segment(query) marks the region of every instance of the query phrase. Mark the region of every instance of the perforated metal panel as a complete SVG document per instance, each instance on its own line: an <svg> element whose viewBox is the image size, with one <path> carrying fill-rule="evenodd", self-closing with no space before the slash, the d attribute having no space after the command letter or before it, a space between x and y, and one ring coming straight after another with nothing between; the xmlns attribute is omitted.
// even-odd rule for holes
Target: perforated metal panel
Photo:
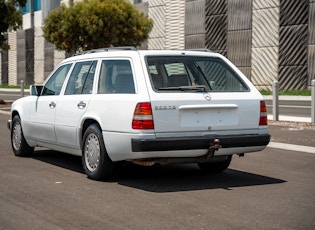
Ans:
<svg viewBox="0 0 315 230"><path fill-rule="evenodd" d="M297 65L306 65L307 61L307 44L308 40L307 31L307 25L295 25L291 26L284 26L280 28L280 37L279 58L279 62L280 66Z"/></svg>
<svg viewBox="0 0 315 230"><path fill-rule="evenodd" d="M215 0L206 1L205 9L206 13L205 24L205 34L206 32L205 40L205 44L207 48L215 52L221 53L226 56L227 52L227 30L228 24L227 17L227 1L225 0L219 1Z"/></svg>
<svg viewBox="0 0 315 230"><path fill-rule="evenodd" d="M241 30L239 31L229 31L228 34L227 44L228 46L228 57L236 66L241 67L250 67L251 65L251 30Z"/></svg>
<svg viewBox="0 0 315 230"><path fill-rule="evenodd" d="M207 16L214 15L218 15L227 14L227 0L207 0L205 3L206 14Z"/></svg>
<svg viewBox="0 0 315 230"><path fill-rule="evenodd" d="M25 72L26 70L26 76L25 83L26 85L30 85L34 83L34 30L33 28L25 31L25 47L26 63L25 68L26 66Z"/></svg>
<svg viewBox="0 0 315 230"><path fill-rule="evenodd" d="M205 46L205 34L198 34L194 35L186 35L185 38L185 49L202 48L206 47Z"/></svg>
<svg viewBox="0 0 315 230"><path fill-rule="evenodd" d="M205 48L205 19L204 21L205 15L205 0L186 0L185 11L185 49L200 48Z"/></svg>
<svg viewBox="0 0 315 230"><path fill-rule="evenodd" d="M231 1L228 1L228 29L229 31L234 30L244 30L251 29L252 21L252 17L251 19L252 13L252 0L235 0Z"/></svg>
<svg viewBox="0 0 315 230"><path fill-rule="evenodd" d="M280 90L303 89L305 89L307 85L307 67L305 66L280 66L279 71L279 80Z"/></svg>
<svg viewBox="0 0 315 230"><path fill-rule="evenodd" d="M227 15L222 15L206 16L206 45L210 50L217 51L226 51L227 45Z"/></svg>
<svg viewBox="0 0 315 230"><path fill-rule="evenodd" d="M307 24L308 20L308 6L309 0L280 0L280 25L282 26L295 25L303 24Z"/></svg>
<svg viewBox="0 0 315 230"><path fill-rule="evenodd" d="M8 83L8 51L6 50L2 50L0 54L1 56L1 80L0 84L5 85L9 84Z"/></svg>
<svg viewBox="0 0 315 230"><path fill-rule="evenodd" d="M16 59L17 63L17 81L18 83L26 78L26 56L25 37L25 30L21 30L17 31L17 50L18 54Z"/></svg>
<svg viewBox="0 0 315 230"><path fill-rule="evenodd" d="M307 57L308 59L308 18L309 0L292 1L280 0L280 21L279 44L279 77L280 89L284 90L293 89L303 89L307 88L308 80Z"/></svg>
<svg viewBox="0 0 315 230"><path fill-rule="evenodd" d="M195 0L197 1L192 1L186 2L185 13L185 34L188 35L192 35L205 33L205 0Z"/></svg>

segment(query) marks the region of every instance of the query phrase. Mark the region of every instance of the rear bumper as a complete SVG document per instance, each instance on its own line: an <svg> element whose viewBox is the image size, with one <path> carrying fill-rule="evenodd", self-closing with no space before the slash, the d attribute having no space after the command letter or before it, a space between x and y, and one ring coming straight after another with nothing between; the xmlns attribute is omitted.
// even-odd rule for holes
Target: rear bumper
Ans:
<svg viewBox="0 0 315 230"><path fill-rule="evenodd" d="M177 150L207 149L208 149L215 139L219 139L221 148L234 148L260 146L267 146L270 141L270 134L265 134L263 135L249 135L227 136L219 136L196 138L175 138L165 139L167 138L159 139L132 139L131 144L132 142L132 151L135 152L166 151Z"/></svg>

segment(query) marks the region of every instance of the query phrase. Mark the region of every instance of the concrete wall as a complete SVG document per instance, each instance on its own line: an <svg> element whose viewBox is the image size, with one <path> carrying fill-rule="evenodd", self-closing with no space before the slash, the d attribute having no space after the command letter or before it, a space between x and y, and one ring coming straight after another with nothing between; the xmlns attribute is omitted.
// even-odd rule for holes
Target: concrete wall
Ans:
<svg viewBox="0 0 315 230"><path fill-rule="evenodd" d="M307 61L308 71L307 76L308 74L308 80L307 84L310 85L311 85L312 78L313 79L315 79L315 0L310 0L309 5L308 25L308 48Z"/></svg>
<svg viewBox="0 0 315 230"><path fill-rule="evenodd" d="M260 0L254 0L253 3L252 30L252 44L251 79L254 84L260 88L264 88L271 89L272 84L278 77L278 72L279 42L279 7L280 3L279 0L268 0L264 1Z"/></svg>
<svg viewBox="0 0 315 230"><path fill-rule="evenodd" d="M279 43L279 63L278 80L280 84L280 89L284 90L293 88L302 89L306 87L308 82L307 70L308 26L309 0L290 1L286 0L280 0L280 20Z"/></svg>
<svg viewBox="0 0 315 230"><path fill-rule="evenodd" d="M188 0L149 0L136 4L137 8L154 20L154 26L148 40L139 48L150 49L179 49L206 48L222 54L227 57L260 89L271 89L273 81L279 81L281 90L296 89L307 89L315 77L315 0ZM1 57L0 84L6 84L17 85L22 78L27 82L42 83L50 73L66 56L64 52L56 51L52 45L46 42L42 36L41 26L50 8L57 7L57 0L42 1L42 11L34 12L34 29L30 30L30 14L24 15L24 22L22 31L8 33L8 41L11 47L9 51L2 51ZM61 1L67 4L67 0Z"/></svg>

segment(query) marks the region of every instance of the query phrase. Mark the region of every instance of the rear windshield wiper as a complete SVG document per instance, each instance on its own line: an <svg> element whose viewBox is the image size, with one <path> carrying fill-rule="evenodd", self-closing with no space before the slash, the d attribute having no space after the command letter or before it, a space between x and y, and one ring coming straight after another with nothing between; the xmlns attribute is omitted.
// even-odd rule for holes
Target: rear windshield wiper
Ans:
<svg viewBox="0 0 315 230"><path fill-rule="evenodd" d="M195 86L182 86L170 87L166 87L158 88L158 90L173 90L188 91L206 91L207 87L204 85L197 85Z"/></svg>

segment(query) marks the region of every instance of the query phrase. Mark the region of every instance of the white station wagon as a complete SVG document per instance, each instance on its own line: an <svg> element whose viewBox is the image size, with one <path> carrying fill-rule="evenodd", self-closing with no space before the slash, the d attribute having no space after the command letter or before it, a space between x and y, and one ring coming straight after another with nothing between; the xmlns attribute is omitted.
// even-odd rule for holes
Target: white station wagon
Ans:
<svg viewBox="0 0 315 230"><path fill-rule="evenodd" d="M270 138L268 131L266 107L262 96L249 80L228 60L222 55L205 50L137 50L132 47L118 47L93 50L65 59L47 79L42 86L31 86L31 95L20 99L13 103L8 127L11 131L12 148L16 156L26 156L33 153L35 147L40 146L67 153L82 156L83 167L88 177L95 180L101 180L111 177L116 162L125 161L147 166L172 163L197 163L201 169L207 172L221 172L229 167L233 153L242 156L246 153L260 151L268 145Z"/></svg>

